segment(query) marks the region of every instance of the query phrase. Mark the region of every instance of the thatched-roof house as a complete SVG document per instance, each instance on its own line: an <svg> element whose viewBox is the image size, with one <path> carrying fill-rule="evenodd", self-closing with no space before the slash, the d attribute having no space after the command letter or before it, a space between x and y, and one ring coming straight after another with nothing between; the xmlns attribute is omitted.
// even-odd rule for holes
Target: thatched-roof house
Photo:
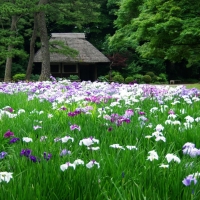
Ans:
<svg viewBox="0 0 200 200"><path fill-rule="evenodd" d="M57 77L69 77L69 75L75 75L75 74L79 76L81 80L89 80L93 81L97 79L97 73L98 63L105 63L105 64L110 62L108 58L105 56L97 49L90 43L85 39L85 34L83 33L52 33L52 37L51 37L50 41L57 40L62 41L71 48L75 49L79 52L78 56L75 58L61 54L55 53L50 53L50 58L51 72L52 76ZM39 51L35 54L34 61L35 63L39 63L41 64L42 59L41 50L37 50Z"/></svg>

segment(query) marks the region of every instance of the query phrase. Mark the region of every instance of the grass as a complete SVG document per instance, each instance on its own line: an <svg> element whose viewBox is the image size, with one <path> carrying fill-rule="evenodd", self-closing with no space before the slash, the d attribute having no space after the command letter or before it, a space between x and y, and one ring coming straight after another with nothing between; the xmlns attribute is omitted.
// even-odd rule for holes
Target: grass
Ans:
<svg viewBox="0 0 200 200"><path fill-rule="evenodd" d="M0 94L0 152L7 152L6 156L0 160L0 172L6 171L13 173L13 177L7 184L2 178L1 187L0 199L28 200L33 199L71 199L98 200L107 199L126 200L133 199L142 200L146 199L151 200L184 200L200 198L200 182L198 176L196 185L192 183L187 187L181 182L189 175L200 171L199 157L183 154L182 148L185 143L190 142L195 144L197 149L200 148L199 133L200 125L198 121L200 114L199 108L200 104L198 91L189 90L187 95L182 96L183 89L177 88L161 88L145 86L98 83L70 83L66 81L53 83L49 82L17 84L5 84ZM59 167L68 162L72 163L78 159L84 160L84 165L77 165L75 169L69 167L64 171ZM100 143L95 143L88 147L79 144L80 140L91 137L98 139ZM15 143L10 143L10 139L3 136L9 130L20 140ZM166 154L172 154L180 158L181 162L172 161L168 163ZM30 156L19 155L22 150L31 149L31 155L36 157L35 163ZM68 140L65 144L61 140L55 143L55 138L63 138L67 136L73 137L74 141ZM158 159L149 160L150 153L153 149L158 155ZM99 163L100 169L97 164L91 168L87 168L86 164L94 160ZM30 137L34 142L23 142L23 137ZM63 149L69 150L72 154L60 155ZM71 125L80 126L80 130L71 130ZM43 153L51 154L50 159L46 159ZM7 106L15 111L5 112ZM111 148L112 144L119 144L118 148ZM89 147L99 147L99 150L93 150ZM166 168L162 168L161 164L170 165ZM126 147L128 145L135 147L130 150ZM26 112L17 113L21 108ZM41 141L42 136L47 136L45 140ZM35 130L34 126L42 127ZM169 111L175 113L170 116ZM152 136L157 132L158 136Z"/></svg>
<svg viewBox="0 0 200 200"><path fill-rule="evenodd" d="M195 88L200 90L200 84L198 83L194 84L187 84L185 85L187 89Z"/></svg>

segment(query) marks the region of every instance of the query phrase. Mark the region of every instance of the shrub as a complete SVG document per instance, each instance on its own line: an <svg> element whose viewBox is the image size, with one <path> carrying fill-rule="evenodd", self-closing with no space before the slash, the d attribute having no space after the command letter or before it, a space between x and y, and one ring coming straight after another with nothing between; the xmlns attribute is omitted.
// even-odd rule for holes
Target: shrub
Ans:
<svg viewBox="0 0 200 200"><path fill-rule="evenodd" d="M122 83L124 82L124 79L122 75L115 75L113 78L114 83L115 82Z"/></svg>
<svg viewBox="0 0 200 200"><path fill-rule="evenodd" d="M132 77L127 77L126 79L125 77L125 82L126 84L130 83L134 81L134 78Z"/></svg>
<svg viewBox="0 0 200 200"><path fill-rule="evenodd" d="M156 75L155 76L154 72L147 72L146 75L148 75L153 79Z"/></svg>
<svg viewBox="0 0 200 200"><path fill-rule="evenodd" d="M79 76L77 75L70 75L69 78L71 80L79 80Z"/></svg>
<svg viewBox="0 0 200 200"><path fill-rule="evenodd" d="M24 74L16 74L13 76L13 80L16 81L20 81L25 80L26 75Z"/></svg>
<svg viewBox="0 0 200 200"><path fill-rule="evenodd" d="M117 75L121 75L120 72L114 71L111 72L112 77L116 76Z"/></svg>
<svg viewBox="0 0 200 200"><path fill-rule="evenodd" d="M108 80L110 79L110 75L109 74L107 75L103 76Z"/></svg>
<svg viewBox="0 0 200 200"><path fill-rule="evenodd" d="M108 80L105 76L101 76L97 78L97 81L108 82Z"/></svg>
<svg viewBox="0 0 200 200"><path fill-rule="evenodd" d="M163 73L160 73L158 77L160 78L158 80L161 82L167 82L167 74Z"/></svg>
<svg viewBox="0 0 200 200"><path fill-rule="evenodd" d="M155 72L147 72L146 75L149 75L151 78L151 82L155 82L158 81L157 76L153 73Z"/></svg>
<svg viewBox="0 0 200 200"><path fill-rule="evenodd" d="M35 74L36 75L32 74L31 73L30 80L33 81L38 81L39 80L39 76L41 75Z"/></svg>
<svg viewBox="0 0 200 200"><path fill-rule="evenodd" d="M136 79L138 83L141 83L142 78L143 80L143 75L141 74L135 74L134 76L133 74L133 78L135 81Z"/></svg>
<svg viewBox="0 0 200 200"><path fill-rule="evenodd" d="M146 83L151 83L152 79L150 75L144 75L143 77L143 81Z"/></svg>

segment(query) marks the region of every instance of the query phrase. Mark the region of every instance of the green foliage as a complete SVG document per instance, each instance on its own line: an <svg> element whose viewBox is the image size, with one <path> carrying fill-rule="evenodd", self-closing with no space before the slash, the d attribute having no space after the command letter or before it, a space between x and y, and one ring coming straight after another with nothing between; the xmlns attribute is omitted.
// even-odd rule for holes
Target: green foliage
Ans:
<svg viewBox="0 0 200 200"><path fill-rule="evenodd" d="M152 79L151 76L147 75L144 75L142 79L145 83L151 83Z"/></svg>
<svg viewBox="0 0 200 200"><path fill-rule="evenodd" d="M158 80L161 82L167 82L167 74L163 73L160 73L158 77Z"/></svg>
<svg viewBox="0 0 200 200"><path fill-rule="evenodd" d="M146 75L149 75L151 78L152 82L154 82L158 80L156 74L155 76L154 72L147 72Z"/></svg>
<svg viewBox="0 0 200 200"><path fill-rule="evenodd" d="M70 75L68 78L71 80L79 80L80 79L78 75Z"/></svg>
<svg viewBox="0 0 200 200"><path fill-rule="evenodd" d="M125 76L129 76L140 72L142 71L143 67L138 64L138 63L137 61L136 63L134 59L130 64L129 63L127 67L123 69L124 71Z"/></svg>
<svg viewBox="0 0 200 200"><path fill-rule="evenodd" d="M139 80L137 79L142 79L143 77L143 75L141 74L135 74L134 73L133 78Z"/></svg>
<svg viewBox="0 0 200 200"><path fill-rule="evenodd" d="M145 74L151 76L151 78L154 78L155 76L154 72L148 72Z"/></svg>
<svg viewBox="0 0 200 200"><path fill-rule="evenodd" d="M115 82L122 83L124 82L124 79L122 75L115 75L112 80Z"/></svg>
<svg viewBox="0 0 200 200"><path fill-rule="evenodd" d="M106 82L108 82L108 79L104 76L99 76L97 79L97 81Z"/></svg>
<svg viewBox="0 0 200 200"><path fill-rule="evenodd" d="M0 64L5 61L7 57L13 57L18 56L22 58L26 58L28 57L27 53L23 50L23 47L21 50L22 44L23 46L24 41L23 37L18 35L15 35L15 33L9 30L6 30L0 29L0 60L1 58ZM8 51L8 45L14 46L16 48L13 48Z"/></svg>
<svg viewBox="0 0 200 200"><path fill-rule="evenodd" d="M74 58L78 55L78 51L68 47L64 42L65 41L52 40L54 41L50 41L49 46L50 44L50 52L53 53L57 53L65 55L69 55Z"/></svg>
<svg viewBox="0 0 200 200"><path fill-rule="evenodd" d="M179 1L174 0L160 1L146 1L124 0L120 2L120 7L117 13L117 19L115 23L117 30L113 36L109 38L109 45L114 49L135 49L143 58L159 58L172 61L173 62L179 62L186 59L188 63L188 67L200 61L200 46L199 42L200 38L200 18L197 17L200 10L200 1L195 0L189 2L185 0Z"/></svg>
<svg viewBox="0 0 200 200"><path fill-rule="evenodd" d="M30 80L33 81L38 81L40 76L39 74L34 74L36 75L32 74L31 73Z"/></svg>
<svg viewBox="0 0 200 200"><path fill-rule="evenodd" d="M113 70L111 74L112 78L113 77L117 75L121 75L119 71L115 71Z"/></svg>
<svg viewBox="0 0 200 200"><path fill-rule="evenodd" d="M110 78L109 74L108 74L104 76L105 78L109 80Z"/></svg>
<svg viewBox="0 0 200 200"><path fill-rule="evenodd" d="M63 81L50 84L34 84L29 88L30 84L6 84L4 93L0 93L0 110L7 106L13 108L13 113L1 115L0 125L2 134L0 138L1 150L8 154L0 162L1 171L11 172L13 178L7 184L1 176L1 199L8 200L14 199L19 200L51 200L81 199L90 200L102 200L106 199L119 200L198 200L200 188L199 177L193 177L197 182L192 181L190 186L185 186L182 181L190 174L199 173L199 156L193 157L182 152L182 148L187 141L195 144L198 149L200 145L199 136L199 122L193 122L191 128L186 128L185 124L187 115L195 119L200 116L199 101L186 102L186 98L182 94L188 92L193 98L198 90L187 90L183 87L170 86L171 90L167 92L168 87L155 87L151 85L147 86L139 85L138 90L143 92L137 92L137 87L132 92L129 85L103 87L107 98L113 93L118 95L108 99L96 98L102 96L102 90L97 88L94 99L99 101L91 101L86 103L80 96L94 90L94 84L88 84L83 87L70 88L72 85L62 85ZM89 147L99 146L101 150L95 151L84 145L80 146L80 141L91 136L100 143ZM169 124L165 123L169 116L168 112L171 108L178 117L170 122L180 123L180 125ZM15 137L21 139L15 143L10 143L11 138L2 137L8 129L12 131ZM23 152L29 149L32 156L36 157L38 162L32 162L29 157L24 156ZM163 137L159 135L152 137L152 132L163 126ZM67 164L73 163L78 158L85 162L73 168ZM80 109L86 111L71 118L69 114ZM66 138L66 131L74 142L68 140L66 144L58 140ZM158 104L159 99L167 99L163 104L169 107L163 112L163 105ZM168 163L167 154L177 156L177 158ZM70 130L70 125L79 125L82 130ZM125 119L130 109L135 109L135 114ZM39 92L46 92L55 90L48 95L43 95L43 102ZM27 143L23 142L24 137L32 138L33 142ZM70 149L67 155L60 155L63 149ZM136 108L140 108L144 115L138 119L139 115ZM93 162L93 168L87 168L89 161ZM151 93L152 89L157 92L158 98L154 98L154 93ZM112 120L105 120L107 114L112 117ZM33 130L33 126L41 126L41 129ZM63 163L67 169L62 171ZM174 104L178 99L182 103ZM119 146L115 145L111 149L111 144L119 144ZM178 158L182 159L180 163L176 162ZM71 88L74 92L71 99ZM44 154L50 155L48 160ZM163 169L162 164L168 164ZM30 92L34 98L30 99ZM69 97L66 103L66 95ZM182 110L188 111L184 114ZM33 89L38 89L35 93ZM23 109L27 112L22 113ZM192 163L192 166L187 165Z"/></svg>
<svg viewBox="0 0 200 200"><path fill-rule="evenodd" d="M13 80L16 81L20 81L25 80L26 75L24 74L16 74L13 76Z"/></svg>
<svg viewBox="0 0 200 200"><path fill-rule="evenodd" d="M125 82L126 84L130 83L134 81L134 78L132 77L127 77L126 79L125 77Z"/></svg>
<svg viewBox="0 0 200 200"><path fill-rule="evenodd" d="M25 74L26 72L26 70L24 66L25 66L25 63L21 62L22 63L12 63L12 73L13 75L18 74Z"/></svg>

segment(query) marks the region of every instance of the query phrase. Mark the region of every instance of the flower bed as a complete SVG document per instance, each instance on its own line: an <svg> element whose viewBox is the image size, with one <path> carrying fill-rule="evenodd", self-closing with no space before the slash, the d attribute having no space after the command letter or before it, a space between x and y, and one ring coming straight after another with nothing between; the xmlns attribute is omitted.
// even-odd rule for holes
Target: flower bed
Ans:
<svg viewBox="0 0 200 200"><path fill-rule="evenodd" d="M200 182L199 177L200 170L199 166L200 146L199 136L200 122L199 99L200 91L193 89L187 89L183 86L172 87L166 86L134 85L100 82L71 82L67 80L38 82L1 83L0 88L0 128L1 132L0 143L0 185L1 189L0 198L5 199L88 199L171 199L190 199L192 194L193 199L199 199Z"/></svg>

